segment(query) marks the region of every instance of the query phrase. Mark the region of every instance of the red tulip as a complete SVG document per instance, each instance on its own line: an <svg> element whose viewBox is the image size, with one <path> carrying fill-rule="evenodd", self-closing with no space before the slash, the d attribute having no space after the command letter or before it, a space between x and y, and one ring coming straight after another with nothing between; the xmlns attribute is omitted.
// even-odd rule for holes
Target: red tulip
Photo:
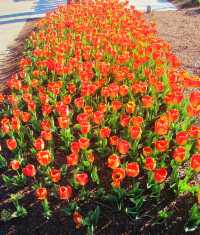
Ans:
<svg viewBox="0 0 200 235"><path fill-rule="evenodd" d="M69 200L72 195L72 187L69 185L65 186L60 186L58 189L58 194L60 199L63 200Z"/></svg>
<svg viewBox="0 0 200 235"><path fill-rule="evenodd" d="M45 143L44 142L42 138L39 138L35 140L33 144L35 149L38 150L43 150L44 148Z"/></svg>
<svg viewBox="0 0 200 235"><path fill-rule="evenodd" d="M79 142L77 141L75 141L71 143L70 148L70 149L72 153L76 153L77 154L80 150Z"/></svg>
<svg viewBox="0 0 200 235"><path fill-rule="evenodd" d="M145 108L151 108L153 104L153 97L146 95L147 96L143 96L142 99L142 106Z"/></svg>
<svg viewBox="0 0 200 235"><path fill-rule="evenodd" d="M177 121L180 115L178 110L176 109L170 109L172 110L168 110L167 113L170 123L171 122Z"/></svg>
<svg viewBox="0 0 200 235"><path fill-rule="evenodd" d="M155 182L160 183L164 182L167 176L167 170L164 168L157 168L159 169L155 169L154 174L154 178Z"/></svg>
<svg viewBox="0 0 200 235"><path fill-rule="evenodd" d="M100 137L103 138L108 138L110 135L111 131L109 127L105 127L101 129L100 132Z"/></svg>
<svg viewBox="0 0 200 235"><path fill-rule="evenodd" d="M44 140L48 141L52 140L52 135L51 131L43 131L41 132L41 136Z"/></svg>
<svg viewBox="0 0 200 235"><path fill-rule="evenodd" d="M130 134L132 139L135 140L140 139L142 132L141 128L137 126L133 126L131 127L130 128Z"/></svg>
<svg viewBox="0 0 200 235"><path fill-rule="evenodd" d="M73 214L73 220L76 225L76 228L79 228L82 223L83 219L81 214L77 211L76 210Z"/></svg>
<svg viewBox="0 0 200 235"><path fill-rule="evenodd" d="M75 175L75 177L76 181L79 185L84 186L88 183L89 179L88 174L86 173L79 173Z"/></svg>
<svg viewBox="0 0 200 235"><path fill-rule="evenodd" d="M132 177L137 177L139 175L140 169L139 164L136 162L130 162L132 163L128 163L126 167L126 172L127 176Z"/></svg>
<svg viewBox="0 0 200 235"><path fill-rule="evenodd" d="M120 123L122 127L124 127L128 126L130 120L130 116L125 114L122 114L120 117Z"/></svg>
<svg viewBox="0 0 200 235"><path fill-rule="evenodd" d="M144 167L145 169L151 171L155 170L156 166L156 162L154 158L150 157L147 157L145 160Z"/></svg>
<svg viewBox="0 0 200 235"><path fill-rule="evenodd" d="M35 166L31 164L27 164L22 170L23 174L26 176L30 177L34 177L36 175L36 171Z"/></svg>
<svg viewBox="0 0 200 235"><path fill-rule="evenodd" d="M191 168L198 173L200 172L200 154L193 154L191 158Z"/></svg>
<svg viewBox="0 0 200 235"><path fill-rule="evenodd" d="M16 149L17 145L17 143L15 139L7 139L6 142L8 149L12 151L12 150Z"/></svg>
<svg viewBox="0 0 200 235"><path fill-rule="evenodd" d="M78 161L78 157L77 153L72 153L66 157L67 159L67 165L69 166L73 166L77 165Z"/></svg>
<svg viewBox="0 0 200 235"><path fill-rule="evenodd" d="M90 123L86 122L82 122L80 125L81 130L80 128L81 134L88 134L90 130L91 126L90 127Z"/></svg>
<svg viewBox="0 0 200 235"><path fill-rule="evenodd" d="M186 144L188 140L189 137L186 131L180 131L180 132L176 134L176 140L177 144L182 145Z"/></svg>

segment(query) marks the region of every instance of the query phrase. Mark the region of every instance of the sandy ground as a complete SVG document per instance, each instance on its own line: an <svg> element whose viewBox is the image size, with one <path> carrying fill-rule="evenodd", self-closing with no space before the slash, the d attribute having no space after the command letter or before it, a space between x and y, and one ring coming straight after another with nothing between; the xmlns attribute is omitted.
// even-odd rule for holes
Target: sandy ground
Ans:
<svg viewBox="0 0 200 235"><path fill-rule="evenodd" d="M150 21L155 21L157 26L158 35L162 38L170 43L173 49L173 51L181 62L183 67L188 70L197 75L200 75L200 8L189 8L183 10L173 11L153 12L147 15L147 19Z"/></svg>

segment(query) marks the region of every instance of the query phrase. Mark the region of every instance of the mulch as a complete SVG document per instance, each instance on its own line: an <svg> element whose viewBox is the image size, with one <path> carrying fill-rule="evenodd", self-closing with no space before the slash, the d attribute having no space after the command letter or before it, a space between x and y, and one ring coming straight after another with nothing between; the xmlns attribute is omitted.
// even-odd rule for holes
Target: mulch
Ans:
<svg viewBox="0 0 200 235"><path fill-rule="evenodd" d="M171 44L174 53L181 62L183 68L189 71L195 75L200 76L200 7L195 7L195 5L188 5L187 8L182 9L183 5L178 4L177 6L179 10L177 11L173 11L153 12L146 15L147 19L156 23L159 37L160 37ZM180 2L179 0L175 2Z"/></svg>

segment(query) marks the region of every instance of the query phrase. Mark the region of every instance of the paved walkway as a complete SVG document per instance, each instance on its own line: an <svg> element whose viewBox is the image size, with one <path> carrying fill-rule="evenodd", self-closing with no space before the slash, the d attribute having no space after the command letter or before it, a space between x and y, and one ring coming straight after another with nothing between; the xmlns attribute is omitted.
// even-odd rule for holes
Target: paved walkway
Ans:
<svg viewBox="0 0 200 235"><path fill-rule="evenodd" d="M55 8L59 5L67 2L67 0L0 0L0 70L1 68L1 62L3 62L5 57L9 51L8 49L10 45L12 45L14 41L17 37L24 26L27 20L29 20L40 17L44 16L45 12L46 12Z"/></svg>
<svg viewBox="0 0 200 235"><path fill-rule="evenodd" d="M173 4L166 0L129 0L129 1L131 5L135 5L138 10L146 11L148 5L150 5L152 10L162 11L165 10L165 11L168 10L176 10L175 6Z"/></svg>

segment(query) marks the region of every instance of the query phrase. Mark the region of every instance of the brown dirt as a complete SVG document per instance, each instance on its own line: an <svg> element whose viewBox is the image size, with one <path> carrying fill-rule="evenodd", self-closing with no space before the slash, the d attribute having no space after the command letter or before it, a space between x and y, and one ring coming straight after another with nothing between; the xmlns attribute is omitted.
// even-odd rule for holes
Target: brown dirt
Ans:
<svg viewBox="0 0 200 235"><path fill-rule="evenodd" d="M182 10L175 11L157 12L153 12L147 15L147 19L150 21L155 21L157 26L158 35L163 39L171 44L173 51L178 58L181 62L183 68L188 70L196 75L200 75L200 8L196 7L197 8L190 8Z"/></svg>

